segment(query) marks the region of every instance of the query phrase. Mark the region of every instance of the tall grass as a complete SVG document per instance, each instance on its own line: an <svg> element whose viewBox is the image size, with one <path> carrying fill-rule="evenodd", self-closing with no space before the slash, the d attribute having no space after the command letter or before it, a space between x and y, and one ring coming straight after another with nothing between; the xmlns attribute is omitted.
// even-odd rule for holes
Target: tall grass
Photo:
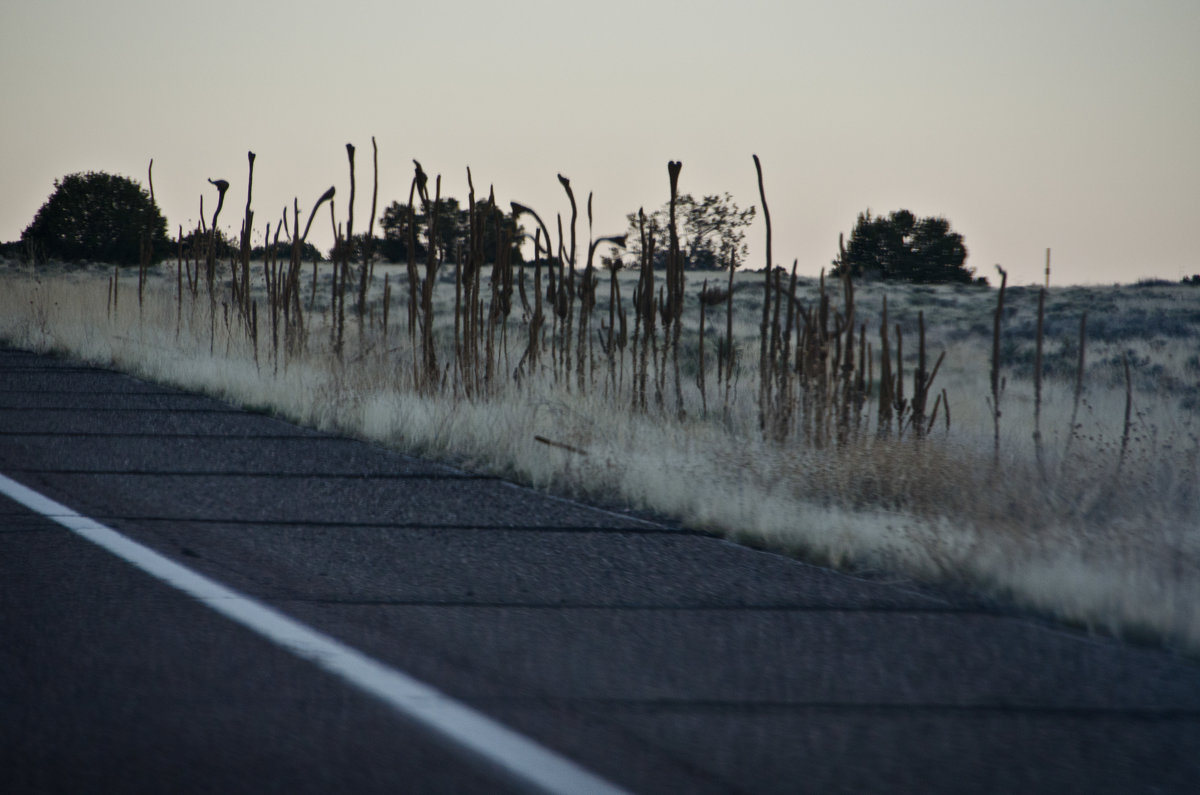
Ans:
<svg viewBox="0 0 1200 795"><path fill-rule="evenodd" d="M1102 630L1200 653L1200 357L1200 292L1185 287L1059 288L916 286L810 279L775 268L723 274L720 289L683 272L672 230L665 273L654 270L653 236L643 222L641 260L607 259L607 291L593 259L598 244L620 245L620 235L592 237L589 195L587 259L578 261L578 207L570 180L560 176L567 213L556 215L556 238L534 209L514 203L514 214L533 220L533 263L510 262L511 241L501 237L495 252L482 251L483 219L468 172L470 224L455 253L441 250L437 211L442 184L415 164L409 201L421 200L428 223L408 220L409 262L391 266L348 244L325 272L314 262L307 300L302 300L300 252L318 209L328 202L335 231L334 189L319 197L302 232L298 200L274 227L292 242L290 262L248 262L253 155L240 247L223 262L216 252L216 212L206 236L213 248L180 253L175 263L142 270L136 281L103 265L48 274L10 263L0 270L0 338L26 348L57 351L275 412L302 423L358 436L601 502L649 509L702 528L854 570L873 569L966 588ZM355 285L357 324L344 326L346 285ZM671 162L666 187L674 198L683 168ZM706 390L714 350L719 401ZM353 240L352 199L342 236ZM428 258L415 259L417 237L426 240ZM260 304L272 333L258 334ZM1085 312L1105 321L1079 330Z"/></svg>

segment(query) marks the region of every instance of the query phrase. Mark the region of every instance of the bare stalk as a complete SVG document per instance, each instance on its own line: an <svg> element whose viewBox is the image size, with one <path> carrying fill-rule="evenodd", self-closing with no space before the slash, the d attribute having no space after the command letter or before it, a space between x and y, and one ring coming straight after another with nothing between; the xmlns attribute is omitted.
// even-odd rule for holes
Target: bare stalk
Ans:
<svg viewBox="0 0 1200 795"><path fill-rule="evenodd" d="M1078 429L1077 420L1079 407L1081 400L1085 367L1086 327L1087 312L1081 314L1078 350L1078 354L1071 420L1069 424L1068 435L1064 450L1063 463L1065 464L1070 451L1071 445Z"/></svg>
<svg viewBox="0 0 1200 795"><path fill-rule="evenodd" d="M757 155L752 155L756 170L761 203L766 227L766 262L764 272L764 282L763 313L760 331L760 427L765 430L767 425L769 409L768 338L770 311L771 272L773 265L772 240L772 230L769 210L765 196L761 163Z"/></svg>
<svg viewBox="0 0 1200 795"><path fill-rule="evenodd" d="M991 389L991 406L994 430L994 463L999 464L1000 431L999 430L1001 411L999 402L1002 390L1002 384L1000 376L1001 335L1004 307L1004 300L1007 278L1007 272L997 264L1002 279L997 300L997 306L994 313L993 334L993 344L990 379Z"/></svg>
<svg viewBox="0 0 1200 795"><path fill-rule="evenodd" d="M1034 416L1034 428L1033 435L1036 459L1039 472L1044 480L1045 472L1041 427L1040 426L1042 397L1043 365L1044 319L1046 288L1042 287L1039 291L1036 331L1036 342L1034 368L1034 385L1035 393ZM1047 265L1047 281L1048 279L1048 263Z"/></svg>

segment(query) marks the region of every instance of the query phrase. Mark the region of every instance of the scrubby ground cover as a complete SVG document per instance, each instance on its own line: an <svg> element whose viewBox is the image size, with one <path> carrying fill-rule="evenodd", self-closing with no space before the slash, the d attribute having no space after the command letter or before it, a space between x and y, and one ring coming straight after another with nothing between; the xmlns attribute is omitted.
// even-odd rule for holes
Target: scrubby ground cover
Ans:
<svg viewBox="0 0 1200 795"><path fill-rule="evenodd" d="M687 524L854 570L887 571L952 584L1127 637L1200 653L1200 291L1186 286L1051 287L1044 298L1041 400L1034 377L1038 345L1038 287L1008 288L1001 313L997 391L991 369L998 290L978 287L859 284L853 298L863 381L847 401L836 394L844 385L824 364L805 382L799 320L785 357L781 320L772 361L783 359L791 387L779 387L779 367L763 363L764 295L780 305L781 318L792 295L767 287L764 273L708 274L733 300L709 301L700 336L703 274L685 274L683 312L676 349L661 327L654 344L632 318L627 320L625 348L615 345L618 330L609 324L609 289L598 289L587 323L545 317L536 335L542 352L529 360L533 269L525 274L529 313L519 303L507 318L489 314L491 268L479 268L479 298L473 309L464 306L464 278L472 275L447 264L412 294L403 289L407 267L376 264L369 272L361 322L343 319L340 340L338 282L330 264L305 265L304 331L267 332L270 297L265 263L253 263L248 319L227 294L234 264L218 264L212 298L200 280L191 288L178 262L148 268L144 275L105 266L35 269L12 262L0 265L0 336L7 344L63 354L556 491L659 511ZM899 368L907 401L920 371L919 332L924 321L927 374L944 351L919 426L879 407L885 296L892 372ZM797 278L793 307L817 328L823 293L831 318L845 317L848 301L842 287ZM429 286L431 312L428 344L410 309ZM625 310L642 274L636 268L618 274ZM429 343L436 356L434 375L422 370ZM607 329L614 328L612 366L605 350ZM816 355L834 358L832 334Z"/></svg>

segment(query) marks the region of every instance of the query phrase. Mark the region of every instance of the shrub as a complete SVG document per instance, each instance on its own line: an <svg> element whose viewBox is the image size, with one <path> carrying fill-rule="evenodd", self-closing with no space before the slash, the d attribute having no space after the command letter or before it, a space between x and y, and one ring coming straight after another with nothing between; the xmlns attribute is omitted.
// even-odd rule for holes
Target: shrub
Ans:
<svg viewBox="0 0 1200 795"><path fill-rule="evenodd" d="M286 262L291 258L292 244L289 240L280 240L278 244L272 243L268 246L262 245L252 247L250 254L252 260L264 260L269 250L275 259ZM306 241L301 244L301 260L307 262L323 259L322 255L315 245Z"/></svg>
<svg viewBox="0 0 1200 795"><path fill-rule="evenodd" d="M182 254L190 259L203 260L207 257L210 247L214 248L216 259L229 259L237 255L240 250L239 244L229 235L219 229L216 230L216 236L212 236L211 230L203 230L195 229L185 234L175 242L175 251L182 243Z"/></svg>
<svg viewBox="0 0 1200 795"><path fill-rule="evenodd" d="M38 211L32 222L24 231L21 239L40 261L55 259L71 262L92 261L124 265L138 264L145 252L151 261L157 261L171 252L166 221L151 197L138 183L128 178L101 172L74 173L55 181L55 191Z"/></svg>
<svg viewBox="0 0 1200 795"><path fill-rule="evenodd" d="M0 259L20 259L27 248L21 241L10 241L0 245Z"/></svg>
<svg viewBox="0 0 1200 795"><path fill-rule="evenodd" d="M839 276L847 270L855 277L872 276L886 280L902 280L921 283L973 283L986 286L986 278L976 278L973 269L966 267L967 250L961 235L952 231L946 218L934 217L919 219L910 212L902 209L884 217L873 217L869 211L859 215L848 241L833 263L833 276Z"/></svg>

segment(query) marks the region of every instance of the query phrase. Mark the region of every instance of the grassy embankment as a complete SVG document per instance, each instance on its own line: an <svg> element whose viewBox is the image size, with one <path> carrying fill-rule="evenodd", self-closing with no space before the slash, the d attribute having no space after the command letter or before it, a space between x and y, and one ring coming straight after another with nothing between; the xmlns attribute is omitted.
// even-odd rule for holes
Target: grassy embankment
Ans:
<svg viewBox="0 0 1200 795"><path fill-rule="evenodd" d="M999 290L967 286L847 285L761 272L709 275L656 272L637 262L617 274L596 269L592 250L575 252L573 223L567 220L554 267L489 266L468 239L454 265L439 251L429 261L390 266L364 259L329 263L222 261L198 251L136 274L99 266L53 270L8 263L0 268L0 339L17 347L59 352L288 417L565 493L653 510L695 526L851 570L877 570L963 587L1097 629L1200 653L1200 289L1171 286L1006 288L997 324ZM550 247L539 221L537 243L544 257ZM414 179L414 199L429 190Z"/></svg>

